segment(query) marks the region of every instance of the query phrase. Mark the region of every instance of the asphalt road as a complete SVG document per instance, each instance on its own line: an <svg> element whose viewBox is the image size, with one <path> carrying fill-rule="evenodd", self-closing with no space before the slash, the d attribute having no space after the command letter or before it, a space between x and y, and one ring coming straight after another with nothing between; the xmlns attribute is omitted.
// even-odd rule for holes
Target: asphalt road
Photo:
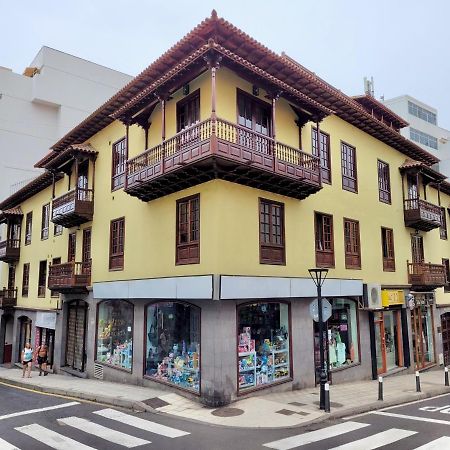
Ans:
<svg viewBox="0 0 450 450"><path fill-rule="evenodd" d="M232 450L248 450L269 448L287 450L295 448L321 450L335 448L366 450L373 448L402 450L421 449L450 449L450 394L407 405L305 428L262 430L222 427L203 424L154 413L135 413L128 410L28 391L0 384L0 450L36 450L52 448L70 450L137 448L141 449ZM435 447L421 447L433 443Z"/></svg>

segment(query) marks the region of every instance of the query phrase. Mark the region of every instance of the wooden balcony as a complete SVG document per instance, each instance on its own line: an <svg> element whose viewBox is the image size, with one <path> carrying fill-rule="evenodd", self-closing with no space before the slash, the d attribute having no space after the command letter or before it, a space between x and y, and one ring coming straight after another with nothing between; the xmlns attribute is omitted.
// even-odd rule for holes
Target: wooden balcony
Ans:
<svg viewBox="0 0 450 450"><path fill-rule="evenodd" d="M94 191L91 189L85 189L77 187L69 191L60 197L56 198L52 201L52 222L67 228L78 226L84 223L92 220L94 209Z"/></svg>
<svg viewBox="0 0 450 450"><path fill-rule="evenodd" d="M406 199L404 202L404 214L405 226L424 231L429 231L441 226L441 212L440 207L421 199Z"/></svg>
<svg viewBox="0 0 450 450"><path fill-rule="evenodd" d="M215 120L210 119L196 124L158 145L127 161L125 191L131 195L147 201L214 179L221 179L272 192L300 199L305 198L321 189L319 159L312 155L278 142L269 137L252 131L244 127L219 119Z"/></svg>
<svg viewBox="0 0 450 450"><path fill-rule="evenodd" d="M68 262L66 263L50 265L49 269L48 288L52 291L63 293L82 293L87 291L87 287L91 285L91 262Z"/></svg>
<svg viewBox="0 0 450 450"><path fill-rule="evenodd" d="M17 304L17 288L3 288L0 292L0 308L3 308L2 309L15 307Z"/></svg>
<svg viewBox="0 0 450 450"><path fill-rule="evenodd" d="M432 289L446 285L447 283L445 266L441 264L421 263L413 263L407 262L408 272L408 283L412 285L416 290Z"/></svg>
<svg viewBox="0 0 450 450"><path fill-rule="evenodd" d="M7 239L7 240L0 242L0 261L10 263L17 262L20 257L20 239Z"/></svg>

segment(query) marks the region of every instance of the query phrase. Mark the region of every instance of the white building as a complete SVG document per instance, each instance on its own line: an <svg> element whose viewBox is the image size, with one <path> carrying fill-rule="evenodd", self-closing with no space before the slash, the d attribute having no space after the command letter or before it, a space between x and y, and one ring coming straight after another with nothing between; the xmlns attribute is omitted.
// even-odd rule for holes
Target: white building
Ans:
<svg viewBox="0 0 450 450"><path fill-rule="evenodd" d="M411 140L441 160L438 166L438 170L450 178L450 131L446 129L442 128L438 125L438 111L434 108L408 95L404 95L383 101L383 103L398 115L407 121L410 125L400 130L402 135Z"/></svg>
<svg viewBox="0 0 450 450"><path fill-rule="evenodd" d="M40 172L33 168L34 163L48 152L49 147L130 81L132 77L117 71L47 47L42 47L29 66L25 69L23 75L15 73L10 69L0 66L0 199L7 197L13 191L23 186L23 183L37 176Z"/></svg>

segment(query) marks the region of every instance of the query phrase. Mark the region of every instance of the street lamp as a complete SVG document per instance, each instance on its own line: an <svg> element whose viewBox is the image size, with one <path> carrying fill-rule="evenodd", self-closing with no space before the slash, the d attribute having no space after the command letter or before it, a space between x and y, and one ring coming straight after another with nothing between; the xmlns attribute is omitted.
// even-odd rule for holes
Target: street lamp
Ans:
<svg viewBox="0 0 450 450"><path fill-rule="evenodd" d="M309 269L309 273L317 289L318 311L319 340L320 364L319 380L320 384L320 409L325 409L325 385L328 380L325 354L323 334L324 334L324 329L322 305L322 295L321 291L329 269L315 268L313 269Z"/></svg>

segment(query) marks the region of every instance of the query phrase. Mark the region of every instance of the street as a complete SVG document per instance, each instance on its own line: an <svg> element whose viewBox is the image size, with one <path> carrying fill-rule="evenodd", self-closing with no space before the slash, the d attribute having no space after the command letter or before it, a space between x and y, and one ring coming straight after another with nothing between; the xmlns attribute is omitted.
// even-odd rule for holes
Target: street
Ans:
<svg viewBox="0 0 450 450"><path fill-rule="evenodd" d="M378 448L414 449L450 449L450 394L418 402L361 415L343 420L333 421L302 428L278 429L249 429L214 426L154 413L137 413L117 408L39 393L0 384L0 450L26 449L116 449L120 448L165 449L244 450L269 448L283 450L298 448L313 449L332 449L336 448L365 450Z"/></svg>

